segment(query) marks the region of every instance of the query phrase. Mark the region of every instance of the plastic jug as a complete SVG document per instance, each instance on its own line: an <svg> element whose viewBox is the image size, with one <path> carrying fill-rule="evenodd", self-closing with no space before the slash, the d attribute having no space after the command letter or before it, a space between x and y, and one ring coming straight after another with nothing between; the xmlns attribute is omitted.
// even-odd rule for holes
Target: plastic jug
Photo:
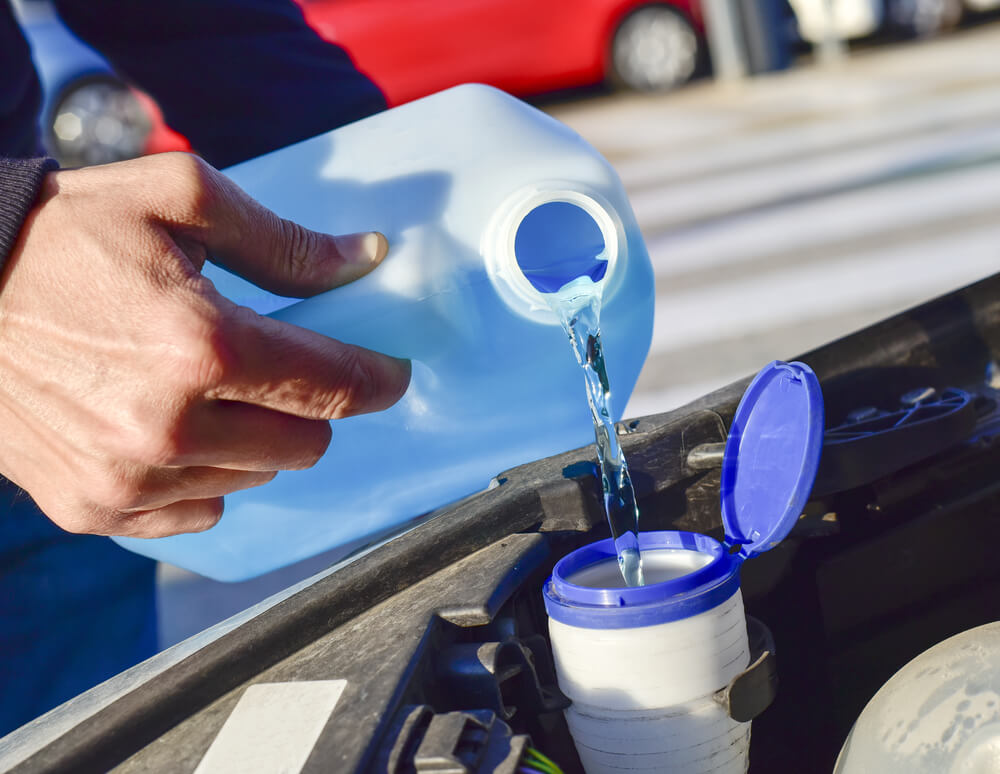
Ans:
<svg viewBox="0 0 1000 774"><path fill-rule="evenodd" d="M345 554L376 539L403 530L415 517L482 489L502 470L592 442L593 432L578 366L557 320L537 288L580 276L597 277L602 299L602 332L616 419L620 417L648 350L652 329L654 282L649 258L619 179L609 164L571 129L520 101L486 86L465 85L413 102L231 168L225 173L266 206L312 229L338 234L380 229L390 239L390 254L373 273L345 287L299 302L274 296L212 266L206 272L224 295L253 309L345 341L413 360L412 384L403 399L388 411L335 421L330 449L312 470L281 473L266 486L228 495L223 520L208 532L155 539L117 539L124 547L220 580L242 580L339 546Z"/></svg>
<svg viewBox="0 0 1000 774"><path fill-rule="evenodd" d="M818 466L823 437L823 400L818 381L808 365L774 362L761 371L747 390L737 410L725 449L721 486L721 506L726 535L724 544L699 533L675 531L639 532L639 542L647 586L624 587L611 539L585 546L560 559L543 591L559 687L573 701L565 716L586 774L619 774L627 770L679 774L744 774L748 765L750 723L734 720L713 696L748 666L749 650L739 573L742 562L776 546L793 526L809 496Z"/></svg>

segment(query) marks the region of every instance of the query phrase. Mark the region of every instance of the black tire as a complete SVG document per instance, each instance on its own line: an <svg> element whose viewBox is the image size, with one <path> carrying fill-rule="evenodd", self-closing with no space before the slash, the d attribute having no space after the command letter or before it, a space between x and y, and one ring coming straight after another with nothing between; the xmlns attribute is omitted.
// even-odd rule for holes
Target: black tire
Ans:
<svg viewBox="0 0 1000 774"><path fill-rule="evenodd" d="M614 32L610 46L609 79L614 86L639 91L666 91L687 82L697 72L702 54L700 40L688 19L676 9L663 4L650 4L636 9L625 17Z"/></svg>

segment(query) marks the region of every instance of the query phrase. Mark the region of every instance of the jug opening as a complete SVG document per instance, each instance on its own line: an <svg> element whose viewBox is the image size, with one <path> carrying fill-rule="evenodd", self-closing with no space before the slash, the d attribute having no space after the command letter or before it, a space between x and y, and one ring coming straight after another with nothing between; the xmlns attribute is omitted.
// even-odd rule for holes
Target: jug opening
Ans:
<svg viewBox="0 0 1000 774"><path fill-rule="evenodd" d="M560 321L548 302L552 295L574 280L594 283L602 298L612 296L623 279L619 258L626 243L622 225L613 207L595 192L575 190L569 183L550 183L517 190L508 196L497 209L483 234L481 249L489 276L500 298L515 312L541 324L558 325Z"/></svg>
<svg viewBox="0 0 1000 774"><path fill-rule="evenodd" d="M535 207L524 215L517 227L514 242L515 259L520 270L535 289L543 293L554 293L568 283L581 277L587 277L596 284L604 278L608 269L607 247L602 229L593 216L577 204L565 201L549 201Z"/></svg>

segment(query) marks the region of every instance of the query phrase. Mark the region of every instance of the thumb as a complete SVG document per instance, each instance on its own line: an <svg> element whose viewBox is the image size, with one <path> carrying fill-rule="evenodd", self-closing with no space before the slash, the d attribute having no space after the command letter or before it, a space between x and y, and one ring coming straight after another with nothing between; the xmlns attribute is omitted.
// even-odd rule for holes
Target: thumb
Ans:
<svg viewBox="0 0 1000 774"><path fill-rule="evenodd" d="M198 236L209 252L212 261L263 288L280 295L300 297L310 296L350 282L368 273L383 260L388 251L388 242L385 236L377 231L336 236L314 231L277 215L256 201L220 172L210 170L216 179L212 181L213 194L203 200L206 227Z"/></svg>

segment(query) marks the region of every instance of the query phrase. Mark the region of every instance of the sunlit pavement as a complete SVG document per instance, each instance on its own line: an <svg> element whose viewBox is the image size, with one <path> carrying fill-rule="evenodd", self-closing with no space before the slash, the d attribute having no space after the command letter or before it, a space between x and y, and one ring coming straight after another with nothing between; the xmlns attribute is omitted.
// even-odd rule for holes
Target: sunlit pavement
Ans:
<svg viewBox="0 0 1000 774"><path fill-rule="evenodd" d="M803 68L724 88L706 83L663 97L621 96L555 108L552 112L592 142L619 170L647 242L657 275L656 323L651 353L627 413L634 416L664 411L755 371L770 359L791 357L922 301L1000 270L1000 25L994 24L932 41L869 49L834 69Z"/></svg>
<svg viewBox="0 0 1000 774"><path fill-rule="evenodd" d="M1000 270L1000 23L932 41L869 49L836 68L807 67L734 85L700 84L663 96L613 95L548 108L589 140L616 166L629 194L657 272L656 320L652 350L627 413L630 417L665 411L750 373L775 358L789 358L922 301ZM159 601L163 645L171 644L326 566L323 558L243 584L216 584L168 567L162 568Z"/></svg>

